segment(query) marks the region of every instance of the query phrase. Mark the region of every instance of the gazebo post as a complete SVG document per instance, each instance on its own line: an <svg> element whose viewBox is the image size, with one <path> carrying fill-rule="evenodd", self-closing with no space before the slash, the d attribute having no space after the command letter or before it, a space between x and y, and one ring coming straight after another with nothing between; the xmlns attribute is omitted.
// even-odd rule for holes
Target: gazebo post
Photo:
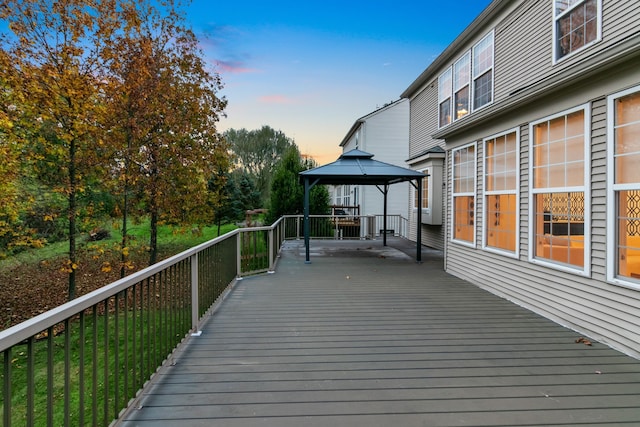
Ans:
<svg viewBox="0 0 640 427"><path fill-rule="evenodd" d="M416 259L417 262L421 262L421 237L422 231L421 233L422 225L422 196L423 196L422 192L423 178L420 178L416 180L417 182L418 204L417 214L417 218L416 233L417 233L416 240L417 240Z"/></svg>
<svg viewBox="0 0 640 427"><path fill-rule="evenodd" d="M310 250L309 245L310 235L309 212L309 195L310 187L308 178L304 178L304 231L305 253L305 263L308 264L310 263Z"/></svg>
<svg viewBox="0 0 640 427"><path fill-rule="evenodd" d="M384 198L383 217L383 246L387 246L387 218L388 210L387 212L388 199L387 194L388 196L388 191L389 185L385 183L383 194Z"/></svg>

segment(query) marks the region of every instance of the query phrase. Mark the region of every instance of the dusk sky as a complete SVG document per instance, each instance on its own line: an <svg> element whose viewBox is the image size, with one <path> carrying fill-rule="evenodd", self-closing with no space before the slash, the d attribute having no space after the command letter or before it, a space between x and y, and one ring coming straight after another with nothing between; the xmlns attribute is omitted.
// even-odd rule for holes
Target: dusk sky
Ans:
<svg viewBox="0 0 640 427"><path fill-rule="evenodd" d="M394 2L329 0L321 2L287 1L228 1L194 0L188 11L188 18L200 40L207 59L220 74L225 86L221 94L228 99L227 118L221 119L220 130L231 128L257 129L266 124L294 139L303 154L311 154L321 165L335 160L341 152L339 144L356 120L397 98L419 75L472 21L489 4L491 0L466 0L462 2L399 0Z"/></svg>

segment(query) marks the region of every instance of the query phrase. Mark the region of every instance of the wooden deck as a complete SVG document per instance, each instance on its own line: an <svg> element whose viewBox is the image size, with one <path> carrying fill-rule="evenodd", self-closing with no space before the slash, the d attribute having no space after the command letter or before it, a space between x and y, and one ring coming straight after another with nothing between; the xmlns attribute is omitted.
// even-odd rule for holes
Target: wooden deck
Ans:
<svg viewBox="0 0 640 427"><path fill-rule="evenodd" d="M576 342L580 335L443 272L440 254L424 253L422 265L398 251L383 249L378 241L311 242L311 264L305 264L302 243L288 242L275 273L243 279L206 324L201 337L194 337L176 354L175 365L163 368L135 408L123 417L121 426L209 426L276 427L326 426L401 427L424 426L640 426L640 362L595 342L590 346ZM408 254L416 248L408 245Z"/></svg>

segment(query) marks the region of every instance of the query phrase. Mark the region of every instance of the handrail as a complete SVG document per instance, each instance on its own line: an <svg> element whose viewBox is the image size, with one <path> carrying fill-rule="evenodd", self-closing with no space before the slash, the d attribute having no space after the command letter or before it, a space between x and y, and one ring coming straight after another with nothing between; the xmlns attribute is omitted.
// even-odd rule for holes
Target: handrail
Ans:
<svg viewBox="0 0 640 427"><path fill-rule="evenodd" d="M241 276L273 269L284 238L284 220L280 219L270 226L237 229L187 250L0 332L0 398L3 425L76 425L91 421L95 425L107 426L125 409L186 336L197 331L200 320L230 285ZM54 364L64 365L64 374L54 376ZM79 394L75 400L70 397L71 390Z"/></svg>
<svg viewBox="0 0 640 427"><path fill-rule="evenodd" d="M187 250L0 332L0 396L2 424L8 427L12 425L82 425L86 423L107 426L125 410L186 337L198 331L200 321L234 281L245 275L274 271L279 253L285 239L301 239L303 219L302 215L282 216L274 225L237 229ZM382 227L380 216L361 216L311 215L313 238L376 238L383 228L406 237L407 220L399 215L388 215L386 227ZM56 372L63 365L63 376ZM72 389L78 398L71 398Z"/></svg>

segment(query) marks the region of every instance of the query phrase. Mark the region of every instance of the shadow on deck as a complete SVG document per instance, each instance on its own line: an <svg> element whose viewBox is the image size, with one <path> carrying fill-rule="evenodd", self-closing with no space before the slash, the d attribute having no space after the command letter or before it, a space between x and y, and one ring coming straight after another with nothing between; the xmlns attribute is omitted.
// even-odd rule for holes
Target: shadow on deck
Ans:
<svg viewBox="0 0 640 427"><path fill-rule="evenodd" d="M123 417L122 426L278 426L386 426L541 426L546 425L597 426L640 425L640 362L596 342L591 346L576 342L578 334L443 272L441 252L425 249L421 265L414 261L415 244L391 238L386 249L377 241L311 241L311 264L305 264L302 241L286 242L275 273L243 279L205 324L201 337L193 337L175 354L174 365L162 368L135 408Z"/></svg>

